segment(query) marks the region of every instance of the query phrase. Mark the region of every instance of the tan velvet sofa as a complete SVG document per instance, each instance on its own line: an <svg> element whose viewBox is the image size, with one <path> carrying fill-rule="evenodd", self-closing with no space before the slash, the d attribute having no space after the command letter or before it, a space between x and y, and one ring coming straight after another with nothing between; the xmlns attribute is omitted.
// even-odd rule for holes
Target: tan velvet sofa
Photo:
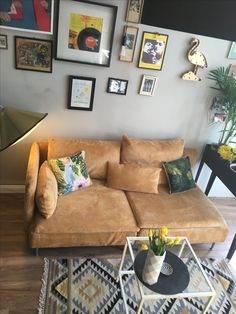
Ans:
<svg viewBox="0 0 236 314"><path fill-rule="evenodd" d="M192 149L185 149L183 140L168 140L170 141L131 139L123 137L122 141L66 139L52 139L33 143L30 151L26 179L25 208L25 219L30 248L93 246L108 246L123 245L127 236L142 235L146 234L149 228L157 228L165 224L169 229L169 234L177 236L187 236L191 243L204 243L223 242L227 236L228 228L222 216L214 205L198 187L182 193L170 194L165 172L161 171L158 186L158 193L144 193L112 188L107 185L107 174L108 162L117 163L144 165L148 165L152 167L161 167L163 161L169 161L179 158L184 155L189 155L192 166L196 159L196 151ZM86 162L92 182L91 186L68 194L54 197L56 208L51 217L47 219L43 218L37 207L36 193L39 182L38 176L40 167L45 160L71 155L82 150L86 151Z"/></svg>

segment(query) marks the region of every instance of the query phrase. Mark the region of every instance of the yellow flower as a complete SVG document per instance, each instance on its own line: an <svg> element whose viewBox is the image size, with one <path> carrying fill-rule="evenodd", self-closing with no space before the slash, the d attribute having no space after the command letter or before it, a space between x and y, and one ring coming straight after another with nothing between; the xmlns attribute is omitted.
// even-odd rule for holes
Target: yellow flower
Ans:
<svg viewBox="0 0 236 314"><path fill-rule="evenodd" d="M154 230L150 229L149 229L148 233L148 237L152 238L155 232Z"/></svg>
<svg viewBox="0 0 236 314"><path fill-rule="evenodd" d="M231 146L227 145L220 145L217 151L218 153L223 159L228 160L230 161L235 159L236 157L236 148L232 148Z"/></svg>
<svg viewBox="0 0 236 314"><path fill-rule="evenodd" d="M141 244L140 250L143 251L144 250L148 250L149 248L147 244Z"/></svg>
<svg viewBox="0 0 236 314"><path fill-rule="evenodd" d="M160 236L162 237L166 237L168 234L168 228L166 226L162 226L160 230Z"/></svg>
<svg viewBox="0 0 236 314"><path fill-rule="evenodd" d="M175 240L173 239L171 239L167 241L168 246L169 245L171 245L175 244Z"/></svg>
<svg viewBox="0 0 236 314"><path fill-rule="evenodd" d="M181 238L180 237L176 237L174 243L175 244L180 244L181 242Z"/></svg>

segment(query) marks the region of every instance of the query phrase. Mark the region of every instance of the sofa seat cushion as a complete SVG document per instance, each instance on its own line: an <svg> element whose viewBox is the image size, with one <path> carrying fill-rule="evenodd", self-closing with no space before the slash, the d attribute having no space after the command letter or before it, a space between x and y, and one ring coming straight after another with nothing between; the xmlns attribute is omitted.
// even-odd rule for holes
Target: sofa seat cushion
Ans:
<svg viewBox="0 0 236 314"><path fill-rule="evenodd" d="M81 151L85 151L86 156L85 160L91 179L106 179L107 171L107 165L108 161L114 162L116 163L120 161L120 142L116 141L102 140L93 140L61 138L55 139L50 137L48 144L48 159L57 158L73 155Z"/></svg>
<svg viewBox="0 0 236 314"><path fill-rule="evenodd" d="M37 215L31 229L30 240L32 247L54 247L83 246L93 246L120 245L124 244L127 236L132 236L137 234L138 228L130 206L124 192L106 187L103 181L94 180L93 185L85 189L72 192L70 194L59 196L56 209L53 216L46 220Z"/></svg>
<svg viewBox="0 0 236 314"><path fill-rule="evenodd" d="M146 235L147 230L150 228L157 228L164 225L168 227L170 235L177 236L187 236L192 243L203 243L224 241L227 234L227 226L224 219L215 206L200 189L199 187L179 194L169 194L168 185L159 185L159 194L149 194L134 192L126 192L128 198L136 219L137 223L141 230L140 235Z"/></svg>

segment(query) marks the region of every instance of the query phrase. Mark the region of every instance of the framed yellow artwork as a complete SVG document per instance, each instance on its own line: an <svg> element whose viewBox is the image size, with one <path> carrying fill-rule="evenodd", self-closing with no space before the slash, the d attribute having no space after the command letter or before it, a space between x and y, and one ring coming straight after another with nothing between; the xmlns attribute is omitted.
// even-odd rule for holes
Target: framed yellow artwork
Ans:
<svg viewBox="0 0 236 314"><path fill-rule="evenodd" d="M151 69L156 70L161 70L163 65L164 58L167 45L168 37L168 35L164 34L145 32L143 32L143 36L142 41L140 53L138 65L139 68Z"/></svg>

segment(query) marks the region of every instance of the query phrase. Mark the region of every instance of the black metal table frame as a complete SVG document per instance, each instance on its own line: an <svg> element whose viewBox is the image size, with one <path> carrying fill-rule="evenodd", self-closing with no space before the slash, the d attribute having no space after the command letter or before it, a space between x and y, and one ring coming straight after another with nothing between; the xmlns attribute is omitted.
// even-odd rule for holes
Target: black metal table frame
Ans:
<svg viewBox="0 0 236 314"><path fill-rule="evenodd" d="M218 154L216 150L212 149L212 146L209 144L207 144L204 150L199 166L195 179L195 182L197 182L204 164L205 163L211 170L211 174L209 179L205 190L205 194L208 195L216 177L218 177L227 188L236 196L236 174L231 170L229 166L229 162L226 161L221 158ZM236 249L236 234L235 234L231 245L229 251L227 255L227 259L231 259Z"/></svg>

